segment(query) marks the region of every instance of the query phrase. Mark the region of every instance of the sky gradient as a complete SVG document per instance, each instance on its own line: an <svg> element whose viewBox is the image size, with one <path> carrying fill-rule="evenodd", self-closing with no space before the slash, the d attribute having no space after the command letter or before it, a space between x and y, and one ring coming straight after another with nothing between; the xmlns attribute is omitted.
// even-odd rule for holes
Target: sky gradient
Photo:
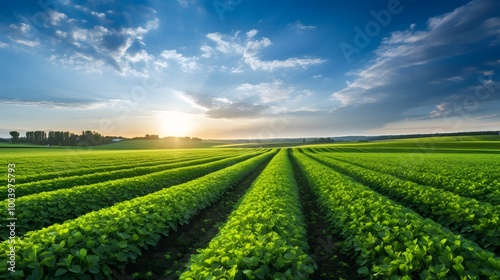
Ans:
<svg viewBox="0 0 500 280"><path fill-rule="evenodd" d="M408 0L360 1L274 1L224 0L120 1L22 0L0 2L0 137L9 137L9 131L48 130L79 132L83 130L97 131L105 135L141 136L147 133L163 136L195 136L203 138L263 138L428 133L500 129L500 1L412 1Z"/></svg>

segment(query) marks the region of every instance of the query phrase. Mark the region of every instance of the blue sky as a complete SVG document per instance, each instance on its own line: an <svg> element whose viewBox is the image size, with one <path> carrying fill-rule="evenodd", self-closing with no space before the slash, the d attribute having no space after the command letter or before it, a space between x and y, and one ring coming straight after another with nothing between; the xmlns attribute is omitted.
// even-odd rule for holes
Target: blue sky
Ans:
<svg viewBox="0 0 500 280"><path fill-rule="evenodd" d="M8 137L8 131L49 130L79 131L92 129L106 135L137 136L147 134L198 136L204 138L255 138L426 133L500 129L500 86L498 77L500 65L500 1L412 1L408 0L360 1L274 1L224 0L120 1L105 0L85 1L22 0L0 2L0 137Z"/></svg>

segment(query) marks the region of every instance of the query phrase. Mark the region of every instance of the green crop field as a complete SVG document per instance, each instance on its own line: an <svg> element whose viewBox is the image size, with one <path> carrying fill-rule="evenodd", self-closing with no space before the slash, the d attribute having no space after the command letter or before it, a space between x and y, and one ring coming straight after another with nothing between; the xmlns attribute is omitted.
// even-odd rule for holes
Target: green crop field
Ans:
<svg viewBox="0 0 500 280"><path fill-rule="evenodd" d="M2 210L0 214L0 248L8 258L0 263L1 272L12 268L9 260L15 261L14 273L0 274L1 279L375 279L500 279L500 139L496 136L465 136L461 137L436 137L356 143L343 143L291 146L285 144L225 144L216 142L180 144L166 141L128 141L96 147L64 148L2 145L0 161L11 181L0 186Z"/></svg>

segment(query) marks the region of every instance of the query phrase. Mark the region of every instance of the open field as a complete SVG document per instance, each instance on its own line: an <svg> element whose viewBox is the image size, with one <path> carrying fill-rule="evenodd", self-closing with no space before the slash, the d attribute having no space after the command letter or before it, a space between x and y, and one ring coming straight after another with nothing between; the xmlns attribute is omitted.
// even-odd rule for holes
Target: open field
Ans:
<svg viewBox="0 0 500 280"><path fill-rule="evenodd" d="M457 137L431 137L404 139L386 140L368 142L361 142L357 143L341 142L333 144L322 144L310 145L310 147L323 147L321 146L335 147L337 151L356 152L365 152L369 151L378 152L400 152L431 153L437 152L444 153L489 153L500 153L500 136L461 136Z"/></svg>
<svg viewBox="0 0 500 280"><path fill-rule="evenodd" d="M14 243L15 273L0 275L2 279L362 279L370 278L393 279L498 279L500 272L500 141L494 136L488 138L469 136L396 140L365 143L341 143L287 147L248 148L245 144L216 149L217 143L205 143L207 148L185 149L166 149L153 144L141 148L139 144L154 141L126 142L91 149L51 148L3 148L0 158L5 174L10 163L13 182L0 186L1 221L16 218L14 231L3 225L0 229L0 247L7 255ZM11 264L2 260L0 270L7 271ZM11 195L11 210L7 209L9 191Z"/></svg>
<svg viewBox="0 0 500 280"><path fill-rule="evenodd" d="M94 147L97 149L102 149L106 150L111 149L172 149L195 148L207 148L215 146L222 144L217 142L201 141L193 141L171 140L127 140L116 143L108 144Z"/></svg>

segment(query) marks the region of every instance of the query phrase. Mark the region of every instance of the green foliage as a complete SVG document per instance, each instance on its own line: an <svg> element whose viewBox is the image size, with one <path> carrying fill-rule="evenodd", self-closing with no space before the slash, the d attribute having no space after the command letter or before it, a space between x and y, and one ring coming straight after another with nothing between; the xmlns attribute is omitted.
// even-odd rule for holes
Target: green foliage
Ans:
<svg viewBox="0 0 500 280"><path fill-rule="evenodd" d="M294 155L301 171L316 194L332 229L344 238L343 250L351 254L359 265L358 274L367 278L396 279L500 279L500 261L498 257L499 241L500 154L500 150L491 150L499 141L480 142L467 136L459 139L411 139L354 144L318 145L296 149ZM1 279L110 279L114 269L122 269L141 255L142 250L156 245L160 237L186 223L195 214L223 197L228 190L271 156L265 149L213 149L134 151L77 150L53 148L13 149L2 148L0 162L16 162L16 235L16 273L0 274ZM186 279L306 279L316 266L307 253L306 235L295 179L285 150L274 157L240 202L218 234L207 247L192 256L187 270L175 272ZM0 250L7 252L11 244L2 242ZM5 239L7 227L0 227L0 237ZM9 263L1 262L0 270L5 272ZM206 219L202 234L212 222ZM25 234L27 229L44 228ZM2 210L0 219L6 219L6 213ZM134 277L148 277L143 272ZM1 186L0 194L8 188Z"/></svg>
<svg viewBox="0 0 500 280"><path fill-rule="evenodd" d="M396 176L401 179L412 181L420 184L437 187L450 191L461 196L469 197L498 206L500 202L500 167L498 163L500 156L496 155L466 154L456 154L452 155L446 154L416 154L404 155L397 153L367 154L339 153L333 154L328 154L336 159L341 160L381 172Z"/></svg>
<svg viewBox="0 0 500 280"><path fill-rule="evenodd" d="M5 164L10 162L14 162L23 170L16 175L18 185L44 180L53 179L59 180L63 178L79 175L93 174L137 167L151 166L168 163L173 163L181 161L216 155L219 156L240 154L244 152L250 152L251 150L219 148L217 149L178 149L148 150L144 151L140 150L98 150L93 148L87 149L68 147L63 148L55 147L45 147L43 148L18 148L10 149L2 148L0 155L0 163ZM9 143L9 147L15 145ZM17 147L22 144L16 144Z"/></svg>
<svg viewBox="0 0 500 280"><path fill-rule="evenodd" d="M218 142L202 141L172 141L168 139L159 139L157 140L127 140L100 146L96 146L96 149L117 150L123 150L146 149L176 149L199 148L208 148L216 146L222 144Z"/></svg>
<svg viewBox="0 0 500 280"><path fill-rule="evenodd" d="M25 196L42 192L70 188L76 186L80 186L89 185L102 182L124 178L129 178L172 169L206 163L222 159L229 156L214 156L213 152L204 154L206 156L201 159L190 160L187 158L179 162L159 164L157 163L151 166L146 166L130 167L126 169L115 170L102 172L102 167L99 173L99 169L91 171L88 170L84 173L72 176L67 176L55 179L41 180L23 184L18 184L16 187L16 192L17 196ZM6 191L6 187L0 187L0 191Z"/></svg>
<svg viewBox="0 0 500 280"><path fill-rule="evenodd" d="M185 182L207 174L252 157L261 152L257 152L219 160L214 162L166 170L146 175L94 184L81 186L49 192L44 192L24 197L19 197L16 202L16 207L24 210L17 213L16 234L21 236L30 230L39 229L52 224L75 218L91 211L110 206L115 203L154 192L170 186ZM9 229L3 226L0 230L0 236L7 236ZM0 218L8 218L8 211L1 211Z"/></svg>
<svg viewBox="0 0 500 280"><path fill-rule="evenodd" d="M301 153L294 152L294 156L312 188L316 192L329 220L334 228L345 238L345 248L347 252L351 252L360 266L357 272L366 277L386 279L410 279L414 278L433 279L445 278L454 279L474 279L485 278L498 279L500 275L500 259L492 253L480 248L477 244L451 232L445 228L431 220L427 219L362 185Z"/></svg>
<svg viewBox="0 0 500 280"><path fill-rule="evenodd" d="M254 183L237 208L231 215L219 234L212 240L206 249L199 250L199 254L192 256L187 270L181 275L179 279L305 279L315 270L315 265L311 257L306 253L308 246L305 238L306 234L305 225L299 204L298 190L286 150L282 149L273 159Z"/></svg>
<svg viewBox="0 0 500 280"><path fill-rule="evenodd" d="M13 143L14 142L18 142L19 140L19 134L20 136L19 132L15 131L10 131L9 133L12 138Z"/></svg>
<svg viewBox="0 0 500 280"><path fill-rule="evenodd" d="M445 190L428 186L419 185L409 181L402 180L390 175L374 171L327 157L316 154L310 155L335 168L386 195L394 199L425 217L429 217L458 234L462 234L469 239L476 242L486 248L498 248L500 245L500 207L478 201L474 199L463 197Z"/></svg>
<svg viewBox="0 0 500 280"><path fill-rule="evenodd" d="M183 184L178 185L147 195L119 203L111 207L92 212L61 224L56 224L37 231L30 232L22 239L16 238L16 253L19 257L16 262L17 274L3 274L0 278L30 279L64 277L69 280L71 276L76 279L90 279L91 274L95 279L111 278L111 267L123 268L126 263L135 260L141 253L141 249L156 245L162 234L167 235L170 230L174 230L178 224L185 224L194 214L203 209L222 197L224 193L275 153L271 152L253 157L247 160ZM10 244L6 241L0 244L0 251L7 251ZM8 262L0 262L0 270L7 271Z"/></svg>

